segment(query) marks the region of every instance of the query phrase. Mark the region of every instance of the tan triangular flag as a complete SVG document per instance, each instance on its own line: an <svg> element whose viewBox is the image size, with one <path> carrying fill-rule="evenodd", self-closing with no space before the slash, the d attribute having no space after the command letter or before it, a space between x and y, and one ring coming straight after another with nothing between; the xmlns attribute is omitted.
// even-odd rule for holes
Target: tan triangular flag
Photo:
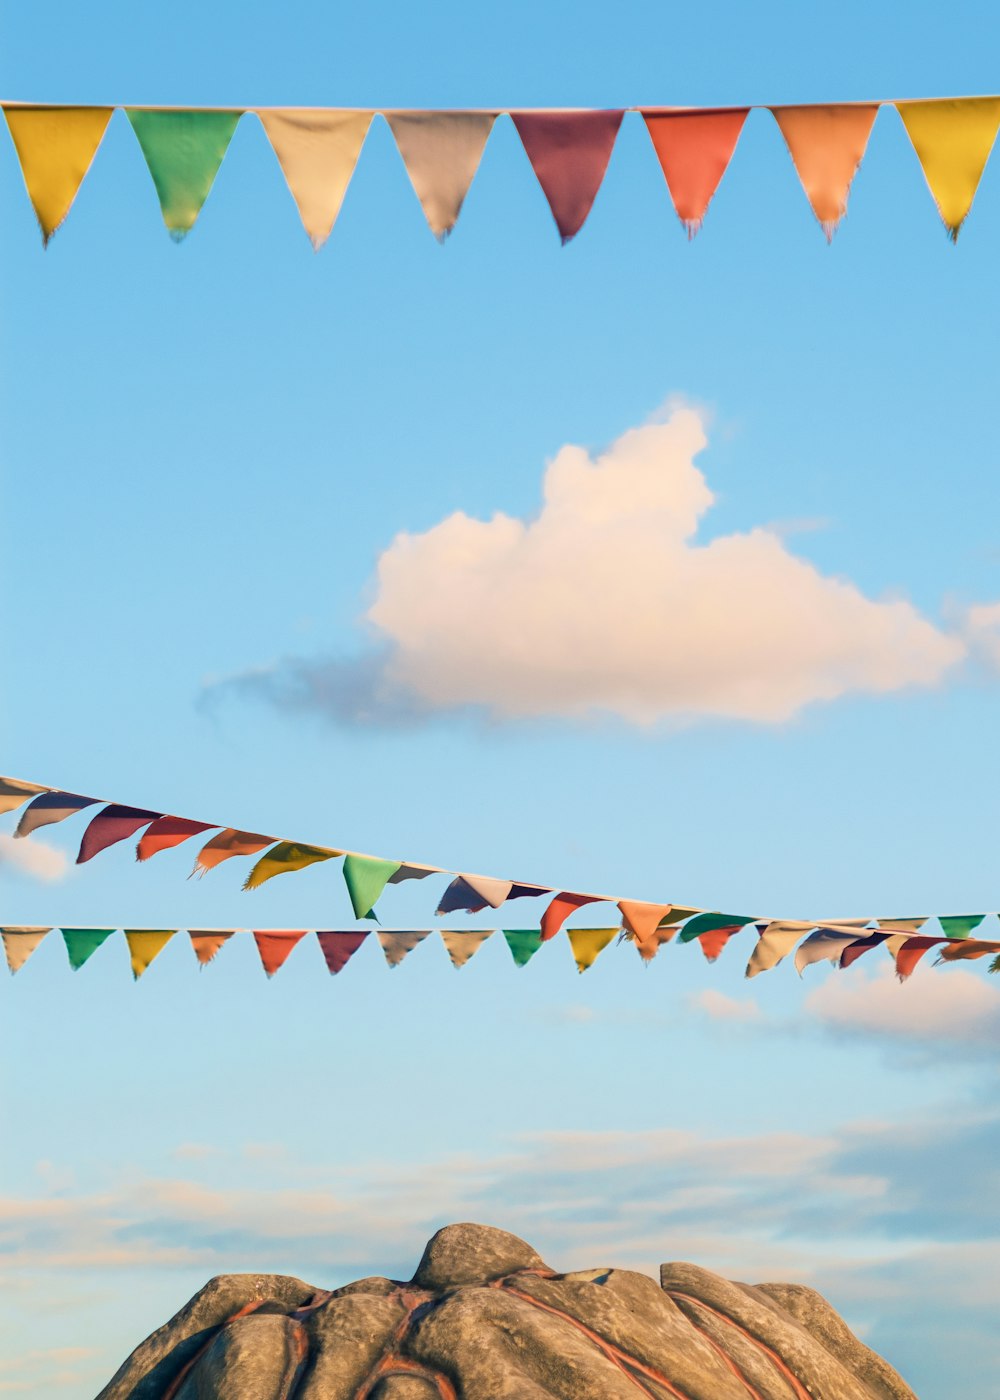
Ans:
<svg viewBox="0 0 1000 1400"><path fill-rule="evenodd" d="M795 921L771 921L760 934L758 941L746 968L746 977L751 978L762 972L774 968L795 947L796 943L816 927L814 923Z"/></svg>
<svg viewBox="0 0 1000 1400"><path fill-rule="evenodd" d="M582 973L592 966L598 955L619 933L619 929L616 927L599 929L583 928L568 929L567 933L579 973Z"/></svg>
<svg viewBox="0 0 1000 1400"><path fill-rule="evenodd" d="M46 244L67 215L104 135L113 110L109 107L71 107L5 106L4 111L21 167L26 186Z"/></svg>
<svg viewBox="0 0 1000 1400"><path fill-rule="evenodd" d="M464 200L477 170L497 113L469 111L391 111L384 113L431 230L441 242L445 239L456 223Z"/></svg>
<svg viewBox="0 0 1000 1400"><path fill-rule="evenodd" d="M16 810L31 798L51 790L44 787L12 778L0 777L0 815Z"/></svg>
<svg viewBox="0 0 1000 1400"><path fill-rule="evenodd" d="M131 963L134 979L138 980L177 930L131 930L124 930L130 953Z"/></svg>
<svg viewBox="0 0 1000 1400"><path fill-rule="evenodd" d="M1000 125L1000 97L971 98L895 102L896 106L921 165L926 181L953 242L970 208Z"/></svg>
<svg viewBox="0 0 1000 1400"><path fill-rule="evenodd" d="M6 927L1 930L5 953L11 974L15 974L25 963L46 935L52 929L39 927Z"/></svg>
<svg viewBox="0 0 1000 1400"><path fill-rule="evenodd" d="M495 930L447 930L441 929L440 935L454 966L459 969L466 964Z"/></svg>
<svg viewBox="0 0 1000 1400"><path fill-rule="evenodd" d="M407 931L403 930L391 931L377 929L377 933L387 962L390 967L397 967L403 960L428 934L431 930L419 930Z"/></svg>
<svg viewBox="0 0 1000 1400"><path fill-rule="evenodd" d="M349 111L314 109L259 109L257 113L276 156L314 249L318 250L328 238L339 212L373 116L372 111Z"/></svg>

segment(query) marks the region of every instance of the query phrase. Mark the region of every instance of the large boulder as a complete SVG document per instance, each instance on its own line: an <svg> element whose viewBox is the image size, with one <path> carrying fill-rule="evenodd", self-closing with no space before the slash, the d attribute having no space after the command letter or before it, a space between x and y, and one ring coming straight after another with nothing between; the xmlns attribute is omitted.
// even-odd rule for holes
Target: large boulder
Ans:
<svg viewBox="0 0 1000 1400"><path fill-rule="evenodd" d="M913 1393L889 1365L859 1341L820 1294L793 1284L736 1284L688 1263L663 1264L660 1285L645 1275L609 1268L562 1274L555 1272L523 1241L498 1229L462 1223L442 1229L430 1240L411 1282L373 1277L328 1292L280 1275L229 1275L212 1280L173 1318L135 1349L97 1400L466 1400L812 1400L915 1400Z"/></svg>

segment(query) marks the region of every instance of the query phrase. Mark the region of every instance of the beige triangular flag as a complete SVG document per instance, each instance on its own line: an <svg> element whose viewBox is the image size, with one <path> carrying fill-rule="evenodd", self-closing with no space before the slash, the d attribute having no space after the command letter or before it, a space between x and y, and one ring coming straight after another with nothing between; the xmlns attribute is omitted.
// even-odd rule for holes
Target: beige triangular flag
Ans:
<svg viewBox="0 0 1000 1400"><path fill-rule="evenodd" d="M131 963L134 979L138 980L177 930L131 930L124 930L130 953Z"/></svg>
<svg viewBox="0 0 1000 1400"><path fill-rule="evenodd" d="M824 960L837 964L845 947L856 941L860 935L858 930L840 932L824 927L806 938L797 949L795 956L795 966L800 977L805 967Z"/></svg>
<svg viewBox="0 0 1000 1400"><path fill-rule="evenodd" d="M12 778L0 777L0 815L16 810L31 798L51 790L44 787Z"/></svg>
<svg viewBox="0 0 1000 1400"><path fill-rule="evenodd" d="M566 929L576 963L578 972L582 973L592 966L598 955L620 931L618 927L601 929L583 928Z"/></svg>
<svg viewBox="0 0 1000 1400"><path fill-rule="evenodd" d="M466 964L495 930L447 930L441 929L440 935L454 966L459 969Z"/></svg>
<svg viewBox="0 0 1000 1400"><path fill-rule="evenodd" d="M431 230L442 242L453 228L478 167L495 119L496 113L465 111L393 111L384 113Z"/></svg>
<svg viewBox="0 0 1000 1400"><path fill-rule="evenodd" d="M9 968L12 976L23 966L42 940L51 929L39 927L6 927L1 930L4 948Z"/></svg>
<svg viewBox="0 0 1000 1400"><path fill-rule="evenodd" d="M774 967L788 954L800 939L817 927L815 923L796 921L770 921L759 936L758 942L748 963L745 975L750 978Z"/></svg>
<svg viewBox="0 0 1000 1400"><path fill-rule="evenodd" d="M5 106L4 111L21 167L26 187L41 228L45 245L64 220L91 165L113 111L111 107L71 107Z"/></svg>
<svg viewBox="0 0 1000 1400"><path fill-rule="evenodd" d="M349 111L314 109L259 109L257 113L280 165L314 249L318 250L328 238L339 212L373 116L372 111Z"/></svg>
<svg viewBox="0 0 1000 1400"><path fill-rule="evenodd" d="M407 931L403 930L391 931L377 929L377 933L387 962L390 967L397 967L403 960L428 934L431 930L419 930Z"/></svg>

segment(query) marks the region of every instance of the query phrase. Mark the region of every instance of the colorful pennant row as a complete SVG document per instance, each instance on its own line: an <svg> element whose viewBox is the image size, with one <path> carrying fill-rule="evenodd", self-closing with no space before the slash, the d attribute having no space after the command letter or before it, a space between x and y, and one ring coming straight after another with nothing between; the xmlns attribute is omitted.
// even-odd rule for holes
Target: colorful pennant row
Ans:
<svg viewBox="0 0 1000 1400"><path fill-rule="evenodd" d="M507 114L512 120L565 244L580 231L599 192L626 109L642 114L677 213L690 237L698 230L735 149L750 108L639 108L602 110L383 111L431 230L441 240L453 229L497 117ZM340 209L376 111L309 108L201 109L125 107L125 111L149 169L168 231L178 241L192 228L209 193L241 117L252 112L262 123L314 249L326 242ZM879 106L894 106L900 115L947 230L953 240L968 213L1000 125L1000 97L986 97L770 107L811 206L828 239L845 214L851 182L863 158ZM27 189L46 243L65 218L97 152L115 108L2 103Z"/></svg>
<svg viewBox="0 0 1000 1400"><path fill-rule="evenodd" d="M893 958L900 981L905 981L928 950L938 947L937 963L1000 956L1000 941L917 935L905 930L870 929L843 925L815 928L803 937L803 926L774 923L756 925L758 940L746 969L747 978L772 969L795 949L795 964L800 976L806 967L824 960L845 970L871 949L884 945ZM330 974L340 973L370 934L369 930L321 931L299 930L191 930L187 930L199 966L206 966L235 934L251 932L268 979L280 969L293 949L313 931ZM570 928L565 930L578 971L583 974L614 939L636 941L627 929L617 925L609 928ZM134 980L139 978L179 930L124 929ZM0 929L10 973L18 972L52 928L10 926ZM113 929L61 928L71 969L78 971L117 930ZM460 930L442 929L438 931L454 967L462 968L497 929ZM395 967L434 930L379 930L375 932L389 967ZM705 922L696 918L679 928L679 943L699 941L708 960L714 962L731 934L725 929L697 927ZM540 928L501 931L517 968L525 966L545 941Z"/></svg>
<svg viewBox="0 0 1000 1400"><path fill-rule="evenodd" d="M549 899L540 920L539 941L552 940L576 910L593 903L614 903L621 917L621 928L646 960L653 958L661 945L677 936L682 943L698 938L708 958L716 958L730 937L751 924L761 932L758 963L776 949L779 961L799 939L818 932L848 941L839 947L900 936L926 942L920 930L934 917L941 931L926 946L965 940L972 949L971 935L989 915L985 913L912 917L794 920L734 914L671 903L657 903L610 895L561 890L557 887L452 871L441 867L318 846L92 798L8 777L0 777L0 814L23 809L13 836L23 838L92 807L101 806L83 832L76 863L80 864L142 831L135 853L140 862L208 831L215 832L199 850L192 873L201 875L234 857L257 857L244 882L243 890L256 889L279 874L294 872L334 858L343 858L342 873L356 919L376 920L375 907L387 886L435 875L452 876L435 910L436 917L495 909L515 899L528 897ZM750 963L757 972L774 963L757 965Z"/></svg>

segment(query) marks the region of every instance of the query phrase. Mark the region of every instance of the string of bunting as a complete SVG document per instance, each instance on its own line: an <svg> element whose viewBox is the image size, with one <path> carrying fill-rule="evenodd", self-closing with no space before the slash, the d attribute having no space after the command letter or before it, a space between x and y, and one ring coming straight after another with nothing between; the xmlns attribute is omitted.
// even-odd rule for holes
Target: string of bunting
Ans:
<svg viewBox="0 0 1000 1400"><path fill-rule="evenodd" d="M697 940L709 961L715 960L733 936L752 924L759 937L747 968L747 977L774 967L800 943L795 961L798 968L823 959L848 967L867 950L885 944L896 961L897 972L905 978L928 949L939 946L944 962L1000 953L1000 944L971 938L988 913L935 916L797 920L733 914L672 903L657 903L610 895L561 890L557 887L452 871L445 868L303 843L84 796L9 777L0 777L0 814L21 811L14 836L20 839L98 805L83 833L76 863L85 863L103 851L142 832L136 848L137 860L145 861L196 836L215 832L198 852L192 873L202 875L230 858L257 856L242 888L255 889L279 874L295 872L334 858L343 858L342 872L356 919L377 921L374 907L388 885L435 875L452 876L435 911L437 916L497 909L514 898L548 898L537 932L538 945L554 938L574 912L591 903L614 903L621 919L611 930L568 929L571 941L607 933L606 943L619 932L635 944L643 960L652 960L661 945L675 938L682 944ZM927 933L925 926L935 918L939 933ZM407 936L422 938L429 930Z"/></svg>
<svg viewBox="0 0 1000 1400"><path fill-rule="evenodd" d="M253 114L262 124L314 249L322 246L332 231L374 117L385 118L432 233L441 241L453 230L497 118L506 115L512 121L565 244L581 230L603 181L625 113L638 113L645 124L677 214L690 238L699 230L753 107L487 110L373 110L310 108L204 108L81 106L3 102L2 107L45 244L67 216L116 110L124 111L150 172L167 229L177 241L190 231L204 205L240 120ZM1000 125L1000 96L769 106L812 209L829 241L846 211L850 187L862 159L879 109L890 105L899 113L943 222L953 241L968 213Z"/></svg>

